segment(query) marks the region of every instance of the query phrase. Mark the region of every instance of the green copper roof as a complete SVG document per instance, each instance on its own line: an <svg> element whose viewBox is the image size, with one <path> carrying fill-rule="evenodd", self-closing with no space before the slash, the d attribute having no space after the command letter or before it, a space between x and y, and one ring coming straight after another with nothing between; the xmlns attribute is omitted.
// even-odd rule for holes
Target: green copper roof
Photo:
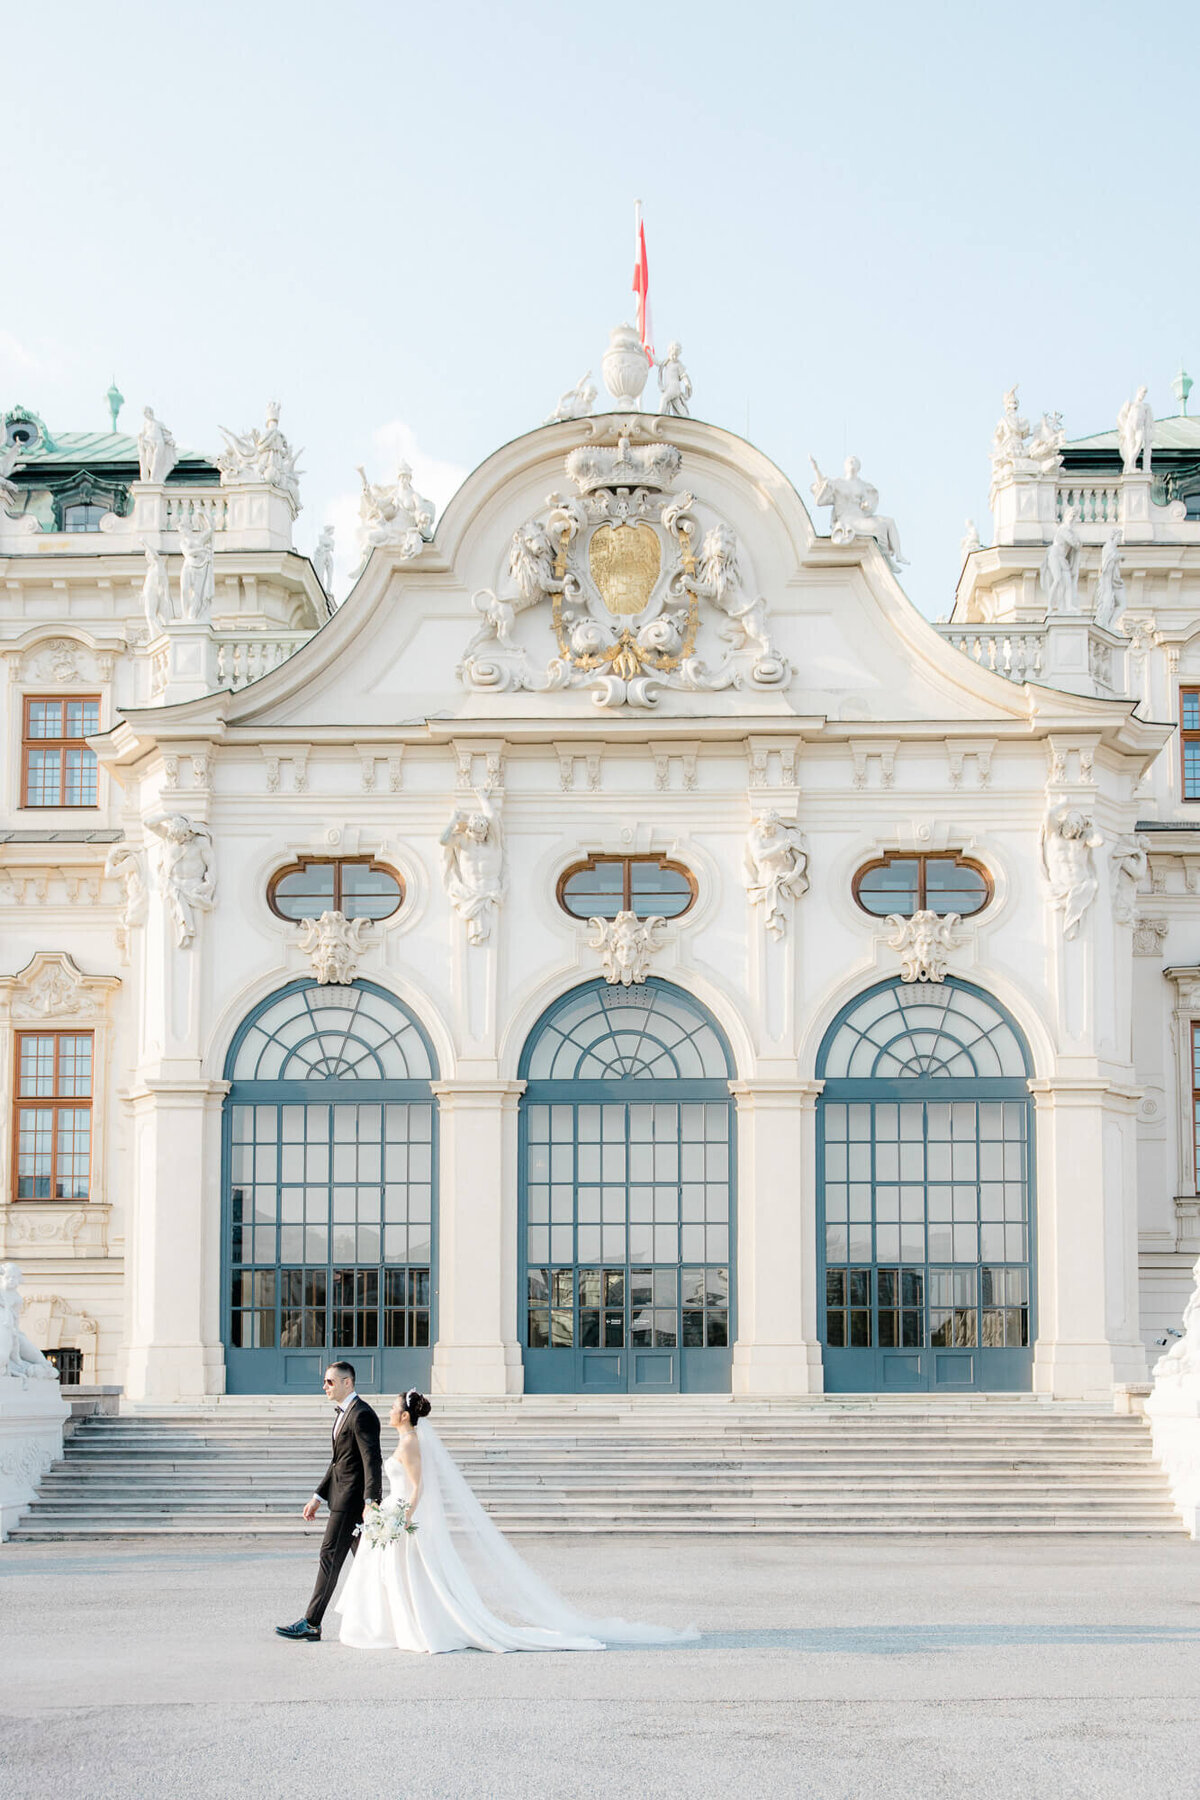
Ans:
<svg viewBox="0 0 1200 1800"><path fill-rule="evenodd" d="M54 448L37 447L22 457L16 468L86 463L90 466L108 463L137 464L139 459L136 438L119 433L82 433L60 432L54 439ZM207 465L210 460L196 451L180 450L179 461Z"/></svg>
<svg viewBox="0 0 1200 1800"><path fill-rule="evenodd" d="M1193 451L1200 450L1200 417L1176 415L1155 421L1152 436L1152 450L1172 450ZM1119 436L1115 427L1109 431L1066 443L1063 449L1119 449Z"/></svg>

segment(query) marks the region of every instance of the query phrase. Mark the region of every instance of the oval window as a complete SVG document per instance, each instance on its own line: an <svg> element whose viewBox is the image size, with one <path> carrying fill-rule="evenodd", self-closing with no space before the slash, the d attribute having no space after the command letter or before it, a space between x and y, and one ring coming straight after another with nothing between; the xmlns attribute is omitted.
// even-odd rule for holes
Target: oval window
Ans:
<svg viewBox="0 0 1200 1800"><path fill-rule="evenodd" d="M292 921L319 917L324 911L339 911L347 918L385 919L393 915L403 902L404 888L400 876L387 866L365 859L308 859L283 868L272 878L267 895L270 908L279 916Z"/></svg>
<svg viewBox="0 0 1200 1800"><path fill-rule="evenodd" d="M941 915L955 913L964 918L982 910L992 898L993 884L985 869L979 863L953 852L937 854L893 852L866 865L854 877L853 896L860 907L873 916L885 917L894 913L906 917L922 910Z"/></svg>
<svg viewBox="0 0 1200 1800"><path fill-rule="evenodd" d="M664 857L629 857L596 855L567 869L559 879L557 898L564 910L574 918L613 918L621 911L630 911L639 917L660 916L668 919L680 916L692 906L698 890L694 876L683 866Z"/></svg>

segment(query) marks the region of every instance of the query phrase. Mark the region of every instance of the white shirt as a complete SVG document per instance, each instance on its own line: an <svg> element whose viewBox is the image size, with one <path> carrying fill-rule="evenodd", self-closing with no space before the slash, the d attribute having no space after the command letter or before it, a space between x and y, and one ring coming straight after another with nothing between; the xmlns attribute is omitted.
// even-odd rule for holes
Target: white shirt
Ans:
<svg viewBox="0 0 1200 1800"><path fill-rule="evenodd" d="M332 1435L334 1444L342 1426L347 1412L351 1405L359 1399L356 1390L352 1390L345 1400L337 1404L337 1412ZM321 1495L315 1493L312 1497L319 1507L321 1503Z"/></svg>

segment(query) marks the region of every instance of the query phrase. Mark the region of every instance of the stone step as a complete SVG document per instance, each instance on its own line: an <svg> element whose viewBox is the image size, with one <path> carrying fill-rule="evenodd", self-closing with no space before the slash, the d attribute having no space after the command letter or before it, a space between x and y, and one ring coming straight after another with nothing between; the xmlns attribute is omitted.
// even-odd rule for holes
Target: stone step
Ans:
<svg viewBox="0 0 1200 1800"><path fill-rule="evenodd" d="M438 1416L445 1442L501 1529L517 1534L766 1533L1178 1533L1181 1529L1142 1419L1043 1402L813 1407L809 1402L762 1408L688 1396L688 1405L596 1402L589 1399L564 1403L461 1403ZM306 1529L296 1515L329 1451L328 1416L307 1396L299 1402L157 1410L82 1421L13 1536L20 1538L315 1536L323 1525Z"/></svg>
<svg viewBox="0 0 1200 1800"><path fill-rule="evenodd" d="M655 1513L642 1520L624 1516L551 1522L542 1517L529 1521L497 1514L496 1524L510 1537L576 1535L630 1536L691 1535L737 1536L974 1535L1032 1536L1050 1534L1127 1536L1132 1535L1179 1535L1182 1529L1178 1516L1172 1513L1122 1511L1083 1517L1075 1514L972 1513L953 1516L929 1515L918 1522L836 1512L807 1518L734 1520L725 1515L710 1519L690 1513L673 1515ZM154 1537L274 1538L318 1542L321 1532L249 1514L226 1516L221 1522L199 1528L191 1521L176 1516L162 1523L115 1517L100 1523L91 1519L47 1524L32 1516L10 1534L15 1541L46 1540L64 1541Z"/></svg>

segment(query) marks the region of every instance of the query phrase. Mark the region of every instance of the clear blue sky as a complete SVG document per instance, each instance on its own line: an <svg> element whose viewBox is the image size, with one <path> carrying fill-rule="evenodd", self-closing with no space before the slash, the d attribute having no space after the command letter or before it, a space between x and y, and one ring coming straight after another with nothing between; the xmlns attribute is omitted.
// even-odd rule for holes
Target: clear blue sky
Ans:
<svg viewBox="0 0 1200 1800"><path fill-rule="evenodd" d="M205 5L6 1L0 28L5 74L5 268L0 307L0 406L22 401L61 429L103 428L109 378L127 394L126 426L148 400L189 446L216 447L219 423L243 430L277 396L292 442L305 445L301 545L335 515L344 541L357 462L388 473L388 437L417 448L417 476L438 487L544 417L560 391L600 360L609 326L630 314L633 198L645 201L656 335L680 338L696 386L695 412L760 444L807 493L809 449L830 467L853 449L902 530L908 592L929 615L949 611L966 514L986 533L987 447L1004 388L1018 379L1025 414L1061 408L1071 437L1106 428L1142 379L1160 416L1175 411L1169 384L1182 356L1200 380L1195 166L1200 7L1194 4L923 4L918 0L617 6L408 0L207 0Z"/></svg>

